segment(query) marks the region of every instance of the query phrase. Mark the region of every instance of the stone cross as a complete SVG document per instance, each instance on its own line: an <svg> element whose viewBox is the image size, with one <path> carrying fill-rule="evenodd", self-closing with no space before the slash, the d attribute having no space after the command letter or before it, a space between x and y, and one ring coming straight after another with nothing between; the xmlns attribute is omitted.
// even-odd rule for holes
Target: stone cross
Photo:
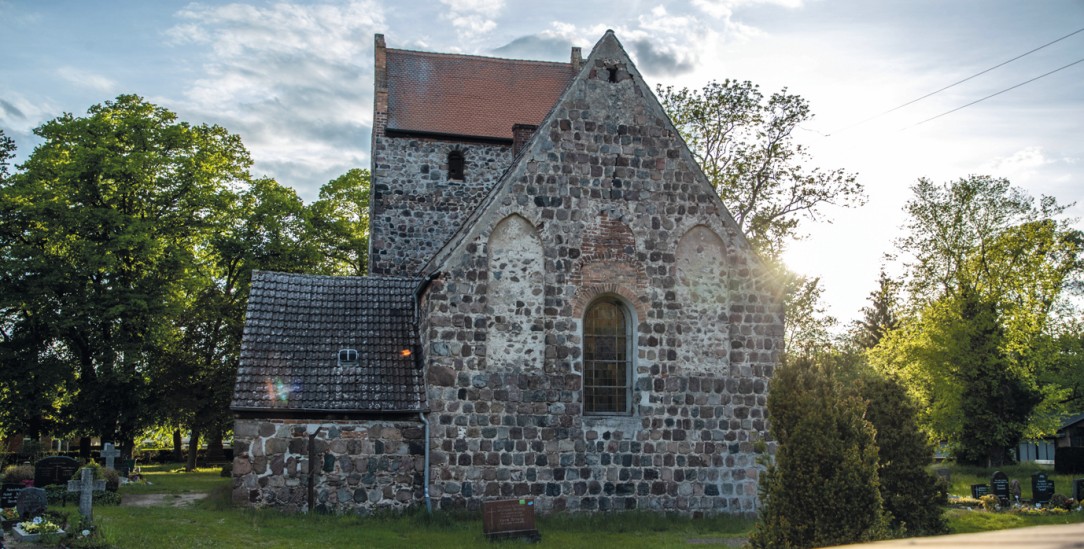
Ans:
<svg viewBox="0 0 1084 549"><path fill-rule="evenodd" d="M119 456L120 452L116 449L112 443L105 443L101 455L106 461L106 467L113 469L115 468L115 458Z"/></svg>
<svg viewBox="0 0 1084 549"><path fill-rule="evenodd" d="M89 468L82 468L81 480L69 480L67 490L70 492L75 492L79 493L79 513L88 520L92 520L92 505L93 491L97 490L100 491L105 489L105 480L94 480L93 475L93 471Z"/></svg>

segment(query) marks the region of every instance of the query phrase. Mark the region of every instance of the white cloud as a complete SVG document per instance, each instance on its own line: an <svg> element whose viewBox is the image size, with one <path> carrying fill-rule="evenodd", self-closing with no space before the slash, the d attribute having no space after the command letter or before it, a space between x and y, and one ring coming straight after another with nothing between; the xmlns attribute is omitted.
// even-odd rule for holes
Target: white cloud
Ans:
<svg viewBox="0 0 1084 549"><path fill-rule="evenodd" d="M118 88L117 83L108 77L85 70L69 66L64 66L57 69L57 75L76 86L87 88L94 91L109 94L115 93Z"/></svg>
<svg viewBox="0 0 1084 549"><path fill-rule="evenodd" d="M184 21L167 31L174 44L203 47L202 75L183 91L183 100L174 108L199 115L199 119L214 121L241 135L254 158L258 175L267 171L280 178L288 175L302 179L280 181L296 188L305 198L313 198L320 184L347 169L364 165L371 123L372 53L373 33L381 32L385 24L380 4L370 0L358 0L341 4L280 2L268 5L241 4L212 5L192 4L176 14Z"/></svg>
<svg viewBox="0 0 1084 549"><path fill-rule="evenodd" d="M494 17L500 13L504 6L504 0L439 0L448 9L447 13L443 14L442 18L451 22L459 34L466 38L473 38L487 33L498 27Z"/></svg>
<svg viewBox="0 0 1084 549"><path fill-rule="evenodd" d="M803 4L803 0L692 0L692 5L706 14L718 19L729 19L733 14L734 9L742 7L760 4L775 5L788 8L800 8Z"/></svg>

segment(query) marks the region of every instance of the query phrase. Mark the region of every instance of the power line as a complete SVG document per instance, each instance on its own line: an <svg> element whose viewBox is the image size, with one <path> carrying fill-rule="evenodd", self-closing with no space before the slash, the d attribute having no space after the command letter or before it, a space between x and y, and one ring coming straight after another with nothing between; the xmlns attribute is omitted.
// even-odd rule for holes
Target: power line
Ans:
<svg viewBox="0 0 1084 549"><path fill-rule="evenodd" d="M1045 77L1075 65L1084 62L1084 58L1076 61L1021 83L969 103L927 119L910 126L901 129L901 131L915 127L960 110L1012 90L1034 81Z"/></svg>
<svg viewBox="0 0 1084 549"><path fill-rule="evenodd" d="M915 99L878 114L831 133L836 133L844 131L878 118L937 94L963 83L1017 60L1084 31L1084 27L1075 31L1001 63L934 91Z"/></svg>

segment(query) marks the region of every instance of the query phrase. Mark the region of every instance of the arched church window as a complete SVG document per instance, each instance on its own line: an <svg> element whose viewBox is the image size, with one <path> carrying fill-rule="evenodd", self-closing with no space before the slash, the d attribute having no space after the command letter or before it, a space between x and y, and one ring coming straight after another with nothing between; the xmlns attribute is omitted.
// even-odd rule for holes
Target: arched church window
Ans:
<svg viewBox="0 0 1084 549"><path fill-rule="evenodd" d="M448 169L448 180L464 180L465 166L465 157L462 151L458 150L453 150L448 155L447 163Z"/></svg>
<svg viewBox="0 0 1084 549"><path fill-rule="evenodd" d="M632 389L633 326L631 310L615 297L606 296L597 300L588 307L583 319L584 395L584 413L589 414L620 414L629 413Z"/></svg>

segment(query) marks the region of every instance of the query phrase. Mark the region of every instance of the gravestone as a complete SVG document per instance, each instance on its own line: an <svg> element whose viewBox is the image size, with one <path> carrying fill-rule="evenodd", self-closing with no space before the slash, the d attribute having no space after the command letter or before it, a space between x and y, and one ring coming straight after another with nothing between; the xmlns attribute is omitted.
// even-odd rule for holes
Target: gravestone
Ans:
<svg viewBox="0 0 1084 549"><path fill-rule="evenodd" d="M105 480L95 480L93 472L90 468L83 468L81 472L81 476L80 480L70 480L67 484L67 492L79 492L79 510L81 515L89 520L93 520L92 511L93 491L105 491Z"/></svg>
<svg viewBox="0 0 1084 549"><path fill-rule="evenodd" d="M541 541L541 536L535 525L535 514L534 501L529 498L514 500L490 501L483 502L483 528L487 539L492 540L514 538L524 538L533 541Z"/></svg>
<svg viewBox="0 0 1084 549"><path fill-rule="evenodd" d="M115 458L119 456L120 452L115 447L112 443L105 443L102 452L101 450L101 455L105 460L105 466L111 469L115 469Z"/></svg>
<svg viewBox="0 0 1084 549"><path fill-rule="evenodd" d="M64 484L71 479L80 466L79 462L73 458L62 456L53 456L42 459L35 464L35 478L34 483L36 487L42 488L49 485L58 484Z"/></svg>
<svg viewBox="0 0 1084 549"><path fill-rule="evenodd" d="M1073 499L1079 503L1077 504L1084 503L1081 498L1084 498L1084 479L1074 479L1073 484Z"/></svg>
<svg viewBox="0 0 1084 549"><path fill-rule="evenodd" d="M17 499L16 508L17 512L22 520L27 520L42 515L47 508L47 498L45 489L34 487L24 488L19 494Z"/></svg>
<svg viewBox="0 0 1084 549"><path fill-rule="evenodd" d="M1019 480L1013 479L1010 483L1009 491L1013 501L1018 503L1020 501L1022 493L1022 489Z"/></svg>
<svg viewBox="0 0 1084 549"><path fill-rule="evenodd" d="M1008 503L1010 495L1009 486L1009 480L1006 474L1000 471L995 471L991 478L991 492L999 498L1002 503Z"/></svg>
<svg viewBox="0 0 1084 549"><path fill-rule="evenodd" d="M952 477L951 470L946 468L940 468L935 470L936 475L940 478L944 480L946 484L951 485L952 481Z"/></svg>
<svg viewBox="0 0 1084 549"><path fill-rule="evenodd" d="M977 499L981 498L981 497L990 493L989 487L985 484L971 484L971 490L972 498Z"/></svg>
<svg viewBox="0 0 1084 549"><path fill-rule="evenodd" d="M1054 482L1048 479L1046 473L1042 472L1031 475L1032 491L1034 503L1048 503L1054 494Z"/></svg>
<svg viewBox="0 0 1084 549"><path fill-rule="evenodd" d="M0 508L11 508L16 507L17 499L18 495L24 487L24 485L20 483L4 483L0 489Z"/></svg>

